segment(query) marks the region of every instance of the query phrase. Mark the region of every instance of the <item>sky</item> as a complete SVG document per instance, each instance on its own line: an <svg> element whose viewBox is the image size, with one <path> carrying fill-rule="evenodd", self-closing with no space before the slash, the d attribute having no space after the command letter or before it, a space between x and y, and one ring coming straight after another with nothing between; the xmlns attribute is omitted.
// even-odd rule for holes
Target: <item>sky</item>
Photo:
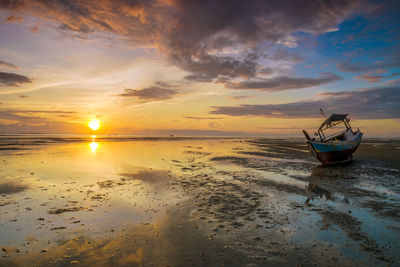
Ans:
<svg viewBox="0 0 400 267"><path fill-rule="evenodd" d="M353 127L359 128L369 137L400 137L400 15L400 6L397 1L331 0L310 1L268 0L223 0L219 1L205 0L53 0L0 0L0 134L19 133L93 134L87 126L92 119L98 119L101 124L97 134L240 136L258 136L273 137L302 136L301 129L313 132L324 119L321 115L320 108L328 115L334 113L349 113Z"/></svg>

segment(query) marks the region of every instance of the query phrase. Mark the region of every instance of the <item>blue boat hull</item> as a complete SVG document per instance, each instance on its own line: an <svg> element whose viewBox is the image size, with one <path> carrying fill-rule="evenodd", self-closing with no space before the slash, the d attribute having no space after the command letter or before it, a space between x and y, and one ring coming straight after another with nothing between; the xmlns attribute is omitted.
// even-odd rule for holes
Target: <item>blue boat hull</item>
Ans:
<svg viewBox="0 0 400 267"><path fill-rule="evenodd" d="M312 154L324 165L329 165L341 163L349 161L352 159L352 155L358 147L361 141L362 133L359 133L356 139L352 142L325 142L327 143L322 142L308 141L309 148Z"/></svg>

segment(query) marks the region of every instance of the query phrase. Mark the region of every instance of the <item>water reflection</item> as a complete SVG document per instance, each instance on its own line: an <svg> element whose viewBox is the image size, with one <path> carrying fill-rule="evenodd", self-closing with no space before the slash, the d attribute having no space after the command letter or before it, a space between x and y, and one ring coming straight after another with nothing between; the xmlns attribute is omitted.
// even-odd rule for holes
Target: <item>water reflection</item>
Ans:
<svg viewBox="0 0 400 267"><path fill-rule="evenodd" d="M91 137L92 139L90 144L89 142L89 146L92 152L92 153L96 153L98 151L99 147L99 143L97 142L96 141L96 135L92 135Z"/></svg>
<svg viewBox="0 0 400 267"><path fill-rule="evenodd" d="M311 173L308 185L306 186L306 190L319 198L335 202L349 203L349 200L346 196L346 191L354 189L354 184L357 179L359 172L354 168L354 164L349 163L345 165L326 167L316 166L311 169ZM315 197L309 197L306 202L307 203Z"/></svg>
<svg viewBox="0 0 400 267"><path fill-rule="evenodd" d="M89 143L89 146L92 152L92 153L96 153L98 151L99 147L99 143L97 142L93 142Z"/></svg>
<svg viewBox="0 0 400 267"><path fill-rule="evenodd" d="M325 198L326 200L330 200L335 201L335 197L333 196L332 192L316 184L310 183L309 183L306 188L308 191L314 193L314 194L320 196L318 197Z"/></svg>

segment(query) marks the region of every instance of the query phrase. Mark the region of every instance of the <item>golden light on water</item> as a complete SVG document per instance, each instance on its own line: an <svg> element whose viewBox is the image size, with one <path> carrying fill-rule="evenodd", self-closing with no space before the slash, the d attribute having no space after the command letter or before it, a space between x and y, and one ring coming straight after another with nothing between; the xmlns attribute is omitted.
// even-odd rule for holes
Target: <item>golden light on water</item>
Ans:
<svg viewBox="0 0 400 267"><path fill-rule="evenodd" d="M97 119L93 119L88 123L88 127L94 131L95 131L100 128L101 124L100 126L100 121Z"/></svg>
<svg viewBox="0 0 400 267"><path fill-rule="evenodd" d="M99 143L95 142L91 142L90 144L89 142L89 146L92 152L92 153L96 153L98 151L99 147Z"/></svg>

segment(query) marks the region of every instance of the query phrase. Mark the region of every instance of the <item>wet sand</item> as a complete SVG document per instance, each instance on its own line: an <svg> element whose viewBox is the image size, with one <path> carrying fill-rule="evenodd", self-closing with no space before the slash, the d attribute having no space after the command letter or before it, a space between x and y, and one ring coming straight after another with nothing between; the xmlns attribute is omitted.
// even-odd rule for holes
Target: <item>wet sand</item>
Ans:
<svg viewBox="0 0 400 267"><path fill-rule="evenodd" d="M0 266L64 266L74 264L84 266L337 266L399 266L400 260L400 140L365 140L355 155L355 161L342 166L322 167L311 157L303 140L183 138L100 137L95 138L40 136L9 136L0 139Z"/></svg>

